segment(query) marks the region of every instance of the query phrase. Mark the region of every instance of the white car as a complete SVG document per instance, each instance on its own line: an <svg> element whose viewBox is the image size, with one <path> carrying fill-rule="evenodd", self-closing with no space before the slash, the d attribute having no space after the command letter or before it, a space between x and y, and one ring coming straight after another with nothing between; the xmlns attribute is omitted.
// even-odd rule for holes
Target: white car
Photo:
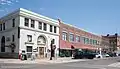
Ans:
<svg viewBox="0 0 120 69"><path fill-rule="evenodd" d="M103 57L111 57L107 54L103 54Z"/></svg>
<svg viewBox="0 0 120 69"><path fill-rule="evenodd" d="M107 54L97 54L96 57L97 58L109 57L111 57Z"/></svg>
<svg viewBox="0 0 120 69"><path fill-rule="evenodd" d="M100 54L98 54L97 53L96 58L102 58L104 57Z"/></svg>

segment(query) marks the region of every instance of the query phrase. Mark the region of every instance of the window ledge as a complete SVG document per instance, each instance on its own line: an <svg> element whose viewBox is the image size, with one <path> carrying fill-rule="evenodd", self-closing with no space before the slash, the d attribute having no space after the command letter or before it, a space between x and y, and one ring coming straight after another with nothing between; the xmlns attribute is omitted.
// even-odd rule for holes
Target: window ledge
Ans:
<svg viewBox="0 0 120 69"><path fill-rule="evenodd" d="M35 44L32 42L25 42L25 44Z"/></svg>

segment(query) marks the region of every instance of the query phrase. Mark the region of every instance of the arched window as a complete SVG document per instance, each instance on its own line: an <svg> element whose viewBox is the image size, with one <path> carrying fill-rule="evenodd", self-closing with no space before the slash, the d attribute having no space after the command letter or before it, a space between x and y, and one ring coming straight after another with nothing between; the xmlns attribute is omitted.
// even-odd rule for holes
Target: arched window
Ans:
<svg viewBox="0 0 120 69"><path fill-rule="evenodd" d="M44 44L45 45L46 44L46 40L44 36L39 36L37 42L37 44Z"/></svg>

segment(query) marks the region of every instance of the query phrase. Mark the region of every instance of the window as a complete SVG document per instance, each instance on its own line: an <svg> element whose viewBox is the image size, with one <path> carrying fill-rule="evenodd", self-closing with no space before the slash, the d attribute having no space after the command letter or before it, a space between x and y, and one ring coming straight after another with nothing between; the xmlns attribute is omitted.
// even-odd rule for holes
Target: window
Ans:
<svg viewBox="0 0 120 69"><path fill-rule="evenodd" d="M15 27L15 19L12 19L12 24L13 22L12 27Z"/></svg>
<svg viewBox="0 0 120 69"><path fill-rule="evenodd" d="M42 22L39 22L38 28L41 30L42 30Z"/></svg>
<svg viewBox="0 0 120 69"><path fill-rule="evenodd" d="M80 37L78 36L76 36L76 42L80 42Z"/></svg>
<svg viewBox="0 0 120 69"><path fill-rule="evenodd" d="M33 50L32 46L27 46L26 48L27 54L27 58L31 58L32 54L32 50Z"/></svg>
<svg viewBox="0 0 120 69"><path fill-rule="evenodd" d="M88 41L90 40L88 38L84 38L84 43L86 44L90 43Z"/></svg>
<svg viewBox="0 0 120 69"><path fill-rule="evenodd" d="M86 39L87 38L83 37L84 41L84 44L86 44Z"/></svg>
<svg viewBox="0 0 120 69"><path fill-rule="evenodd" d="M95 45L97 45L97 40L95 40Z"/></svg>
<svg viewBox="0 0 120 69"><path fill-rule="evenodd" d="M29 27L29 19L27 18L25 18L25 26Z"/></svg>
<svg viewBox="0 0 120 69"><path fill-rule="evenodd" d="M80 37L80 40L83 44L84 42L84 37Z"/></svg>
<svg viewBox="0 0 120 69"><path fill-rule="evenodd" d="M47 26L45 22L44 25L44 29L42 30L47 31Z"/></svg>
<svg viewBox="0 0 120 69"><path fill-rule="evenodd" d="M57 29L55 25L54 28L54 33L58 32L56 31Z"/></svg>
<svg viewBox="0 0 120 69"><path fill-rule="evenodd" d="M28 39L28 42L32 42L32 35L27 35Z"/></svg>
<svg viewBox="0 0 120 69"><path fill-rule="evenodd" d="M86 38L86 43L89 44L89 38Z"/></svg>
<svg viewBox="0 0 120 69"><path fill-rule="evenodd" d="M5 23L3 23L3 30L5 30Z"/></svg>
<svg viewBox="0 0 120 69"><path fill-rule="evenodd" d="M35 20L31 20L31 27L34 28L35 26Z"/></svg>
<svg viewBox="0 0 120 69"><path fill-rule="evenodd" d="M32 52L32 46L27 46L27 52Z"/></svg>
<svg viewBox="0 0 120 69"><path fill-rule="evenodd" d="M68 40L73 41L74 41L74 35L72 34L71 33L69 37L71 38Z"/></svg>
<svg viewBox="0 0 120 69"><path fill-rule="evenodd" d="M100 43L100 41L97 41L97 45L101 44Z"/></svg>
<svg viewBox="0 0 120 69"><path fill-rule="evenodd" d="M93 40L93 45L97 45L97 40Z"/></svg>
<svg viewBox="0 0 120 69"><path fill-rule="evenodd" d="M2 24L0 24L0 31L2 31Z"/></svg>
<svg viewBox="0 0 120 69"><path fill-rule="evenodd" d="M91 40L90 38L90 44L94 43L93 42L92 38Z"/></svg>
<svg viewBox="0 0 120 69"><path fill-rule="evenodd" d="M52 32L52 25L50 25L50 32Z"/></svg>
<svg viewBox="0 0 120 69"><path fill-rule="evenodd" d="M15 40L15 36L13 34L12 36L12 42L16 41Z"/></svg>
<svg viewBox="0 0 120 69"><path fill-rule="evenodd" d="M62 40L65 40L66 42L67 38L67 34L68 33L64 32L62 34Z"/></svg>
<svg viewBox="0 0 120 69"><path fill-rule="evenodd" d="M95 44L94 41L96 40L93 40L92 42L93 46Z"/></svg>

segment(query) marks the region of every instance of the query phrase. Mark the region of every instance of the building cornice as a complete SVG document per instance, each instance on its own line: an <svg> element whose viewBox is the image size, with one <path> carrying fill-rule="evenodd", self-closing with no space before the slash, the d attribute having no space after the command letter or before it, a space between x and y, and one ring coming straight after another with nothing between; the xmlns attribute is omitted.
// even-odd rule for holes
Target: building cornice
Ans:
<svg viewBox="0 0 120 69"><path fill-rule="evenodd" d="M9 19L11 19L11 17L14 17L19 15L30 18L34 19L38 21L42 20L41 21L51 24L52 25L54 25L60 27L59 24L58 20L53 19L45 16L43 16L34 12L21 8L20 8L15 11L11 13L7 14L7 15L0 18L0 21L3 22Z"/></svg>
<svg viewBox="0 0 120 69"><path fill-rule="evenodd" d="M30 30L31 31L43 33L52 35L59 36L59 34L53 33L51 33L47 31L43 31L41 30L28 28L24 27L20 27L20 29Z"/></svg>
<svg viewBox="0 0 120 69"><path fill-rule="evenodd" d="M33 15L37 17L42 18L49 21L56 23L59 23L58 20L53 19L45 16L43 16L34 12L21 8L19 9L21 14L21 12L23 12L27 14Z"/></svg>
<svg viewBox="0 0 120 69"><path fill-rule="evenodd" d="M59 27L60 27L59 24L52 22L51 22L47 20L42 19L44 18L39 18L35 16L31 16L25 13L19 13L19 16L25 17L31 19L42 22L48 24L53 25Z"/></svg>

